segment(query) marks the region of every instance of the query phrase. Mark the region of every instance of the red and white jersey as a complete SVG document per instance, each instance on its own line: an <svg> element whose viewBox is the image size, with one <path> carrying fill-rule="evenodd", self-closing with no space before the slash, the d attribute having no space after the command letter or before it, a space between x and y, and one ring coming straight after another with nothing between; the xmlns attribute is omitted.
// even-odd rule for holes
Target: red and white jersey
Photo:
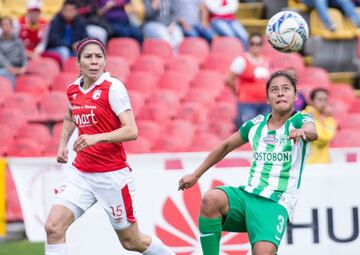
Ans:
<svg viewBox="0 0 360 255"><path fill-rule="evenodd" d="M79 130L79 135L86 134L90 135L94 134L110 132L120 128L121 124L118 115L127 110L131 109L130 101L125 87L120 81L115 78L111 77L109 73L104 73L92 86L85 90L80 86L82 76L68 86L67 93L72 113L72 118ZM126 159L126 155L122 143L97 143L78 152L73 164L79 170L85 172L107 172L121 169L127 166Z"/></svg>

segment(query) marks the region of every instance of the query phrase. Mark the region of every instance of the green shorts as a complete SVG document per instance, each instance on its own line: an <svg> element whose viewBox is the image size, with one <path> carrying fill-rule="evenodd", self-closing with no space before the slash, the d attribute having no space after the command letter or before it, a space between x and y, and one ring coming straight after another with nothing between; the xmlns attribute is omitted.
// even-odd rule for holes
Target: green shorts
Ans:
<svg viewBox="0 0 360 255"><path fill-rule="evenodd" d="M252 246L257 242L262 241L266 241L274 243L278 248L286 228L288 219L288 215L286 209L281 205L269 199L249 193L238 187L225 186L221 186L216 188L223 190L227 195L229 202L229 211L227 215L223 220L223 230L231 232L248 232L249 239Z"/></svg>

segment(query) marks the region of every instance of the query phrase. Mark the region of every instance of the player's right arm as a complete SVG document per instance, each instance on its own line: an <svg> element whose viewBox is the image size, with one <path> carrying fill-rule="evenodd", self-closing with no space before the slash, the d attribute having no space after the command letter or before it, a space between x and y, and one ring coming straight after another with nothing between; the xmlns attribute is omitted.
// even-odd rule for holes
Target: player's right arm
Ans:
<svg viewBox="0 0 360 255"><path fill-rule="evenodd" d="M242 138L238 131L236 132L213 149L210 153L198 168L191 174L186 175L181 178L179 182L179 190L187 189L192 187L205 172L225 157L228 153L246 143Z"/></svg>
<svg viewBox="0 0 360 255"><path fill-rule="evenodd" d="M73 122L72 117L71 111L70 108L65 116L63 123L61 135L58 149L57 158L57 162L60 163L67 163L68 157L68 153L67 144L70 138L76 127L75 123Z"/></svg>

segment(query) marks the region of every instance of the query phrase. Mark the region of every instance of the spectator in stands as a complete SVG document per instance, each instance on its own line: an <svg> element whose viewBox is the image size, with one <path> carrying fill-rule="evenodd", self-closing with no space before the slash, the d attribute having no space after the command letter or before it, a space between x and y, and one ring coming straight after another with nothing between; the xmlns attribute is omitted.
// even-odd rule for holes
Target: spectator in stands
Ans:
<svg viewBox="0 0 360 255"><path fill-rule="evenodd" d="M295 102L295 103L294 107L296 111L302 111L307 105L306 99L302 90L300 88L297 92L298 96ZM294 79L298 80L298 77L296 69L292 66L288 66L290 67L285 68L286 72L291 75Z"/></svg>
<svg viewBox="0 0 360 255"><path fill-rule="evenodd" d="M13 33L13 20L9 17L4 17L0 19L0 26L2 31L2 35L0 37L0 76L7 78L15 87L16 76L26 73L27 61L23 43L20 38Z"/></svg>
<svg viewBox="0 0 360 255"><path fill-rule="evenodd" d="M336 30L336 26L331 19L329 14L328 12L328 8L331 7L337 8L344 12L347 17L358 27L360 27L360 17L357 13L356 11L356 7L353 1L351 0L302 0L306 5L312 8L315 8L319 15L322 21L325 25L330 31L334 31Z"/></svg>
<svg viewBox="0 0 360 255"><path fill-rule="evenodd" d="M105 45L107 42L108 37L111 32L111 25L102 17L97 14L97 9L96 0L75 0L76 3L79 9L79 14L85 19L86 23L87 34L91 37L93 38L97 38L103 42Z"/></svg>
<svg viewBox="0 0 360 255"><path fill-rule="evenodd" d="M232 91L237 98L238 99L237 108L238 113L235 122L237 127L239 127L246 121L260 114L267 114L270 110L269 106L266 102L266 96L264 86L265 88L266 80L270 77L269 60L262 55L263 37L258 33L254 33L250 35L249 42L249 51L242 56L236 57L230 67L230 69L226 79L226 85L229 86Z"/></svg>
<svg viewBox="0 0 360 255"><path fill-rule="evenodd" d="M333 118L332 113L331 107L328 102L328 91L323 88L317 88L312 90L310 94L310 105L307 106L303 112L309 114L314 120L318 135L318 139L310 144L310 152L308 160L308 163L330 163L331 161L329 151L329 146L334 137L335 137L337 126L336 120Z"/></svg>
<svg viewBox="0 0 360 255"><path fill-rule="evenodd" d="M41 13L41 3L36 0L29 0L27 6L27 14L19 17L18 23L19 31L19 36L22 40L24 44L27 58L30 59L41 57L47 57L52 58L58 62L61 66L61 59L60 55L54 52L45 51L46 46L47 42L48 32L48 22L44 19L40 17Z"/></svg>
<svg viewBox="0 0 360 255"><path fill-rule="evenodd" d="M144 4L142 0L131 0L125 7L125 9L127 13L131 23L135 25L140 26L143 24L145 16L145 9Z"/></svg>
<svg viewBox="0 0 360 255"><path fill-rule="evenodd" d="M63 64L70 56L74 56L76 47L79 41L87 37L86 24L84 20L78 13L78 9L76 4L74 0L65 0L62 7L61 11L53 18L50 24L48 39L47 50L58 53L61 57Z"/></svg>
<svg viewBox="0 0 360 255"><path fill-rule="evenodd" d="M131 1L129 0L97 0L98 15L105 18L106 21L110 23L111 27L111 37L130 37L135 39L141 44L143 41L143 37L142 32L140 28L130 23L129 17L125 10L125 5Z"/></svg>
<svg viewBox="0 0 360 255"><path fill-rule="evenodd" d="M222 36L237 37L243 43L244 47L248 47L248 34L246 30L237 19L235 15L238 9L238 0L203 0L204 5L205 5L208 12L208 16L211 23L212 28L218 35Z"/></svg>
<svg viewBox="0 0 360 255"><path fill-rule="evenodd" d="M177 0L144 0L145 10L145 21L143 29L145 37L152 38L157 38L165 40L171 44L174 49L177 49L179 45L183 39L183 33L181 27L177 23L175 15L176 11L174 2Z"/></svg>
<svg viewBox="0 0 360 255"><path fill-rule="evenodd" d="M207 13L206 8L200 0L179 0L174 2L176 13L177 22L181 27L185 36L190 37L201 37L206 39L210 44L214 36L214 33L210 26L208 18L206 15Z"/></svg>

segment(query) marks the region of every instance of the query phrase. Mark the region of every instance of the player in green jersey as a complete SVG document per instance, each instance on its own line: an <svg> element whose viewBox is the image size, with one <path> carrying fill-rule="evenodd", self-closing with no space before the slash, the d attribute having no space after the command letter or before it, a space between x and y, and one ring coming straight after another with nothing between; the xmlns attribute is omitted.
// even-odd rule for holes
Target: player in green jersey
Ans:
<svg viewBox="0 0 360 255"><path fill-rule="evenodd" d="M221 231L248 232L253 255L275 255L286 227L287 222L292 216L300 185L302 170L306 161L306 156L308 152L309 142L317 140L317 134L315 126L311 118L306 115L294 110L294 104L297 97L296 80L286 72L279 71L272 74L266 85L267 100L272 110L267 116L260 115L244 123L239 130L212 150L201 165L191 174L186 175L179 180L179 190L191 188L205 172L222 159L230 152L244 144L250 142L253 152L252 163L249 171L247 183L238 187L223 186L212 189L206 192L202 200L199 222L201 244L204 255L219 255Z"/></svg>

